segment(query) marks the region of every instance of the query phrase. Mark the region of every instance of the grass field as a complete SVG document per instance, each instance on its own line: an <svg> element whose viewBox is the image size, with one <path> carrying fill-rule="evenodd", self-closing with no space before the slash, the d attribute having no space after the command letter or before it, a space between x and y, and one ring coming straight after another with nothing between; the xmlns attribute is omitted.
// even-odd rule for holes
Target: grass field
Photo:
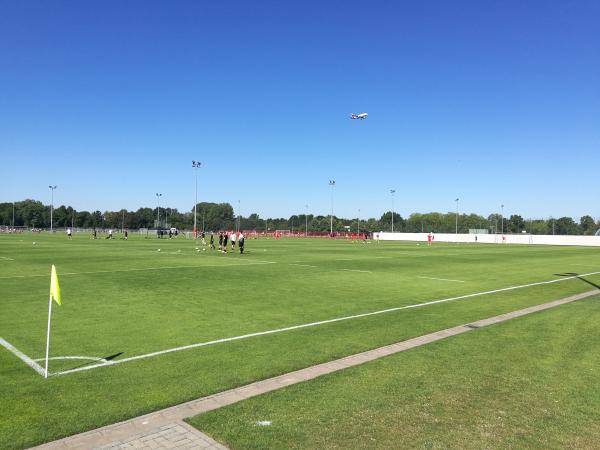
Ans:
<svg viewBox="0 0 600 450"><path fill-rule="evenodd" d="M0 447L20 449L268 377L462 323L533 305L591 289L593 284L600 284L600 274L578 277L566 274L588 274L600 271L600 252L592 248L525 247L442 244L433 246L386 242L366 244L318 239L247 240L247 254L222 254L212 251L196 251L193 241L180 238L172 240L144 239L134 234L129 241L90 240L88 235L73 237L24 234L0 236L0 300L0 337L34 360L44 356L50 264L57 265L64 305L53 309L51 357L104 358L116 364L90 368L99 362L85 359L52 359L49 369L53 376L46 380L6 349L0 347ZM502 289L516 286L520 288L349 319L186 349L177 348L229 338ZM552 280L563 281L526 286ZM176 349L170 353L150 354Z"/></svg>
<svg viewBox="0 0 600 450"><path fill-rule="evenodd" d="M596 449L600 447L600 388L598 381L600 362L600 333L597 325L600 321L600 303L597 298L571 304L431 344L258 397L195 417L188 421L232 449L368 449L416 448L437 449ZM257 421L271 421L271 426L256 426Z"/></svg>

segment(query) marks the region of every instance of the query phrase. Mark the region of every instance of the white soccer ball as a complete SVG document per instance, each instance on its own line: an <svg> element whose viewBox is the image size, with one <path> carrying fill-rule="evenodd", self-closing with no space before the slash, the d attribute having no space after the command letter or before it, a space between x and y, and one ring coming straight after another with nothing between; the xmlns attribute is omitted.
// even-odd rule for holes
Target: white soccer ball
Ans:
<svg viewBox="0 0 600 450"><path fill-rule="evenodd" d="M158 252L162 251L160 250L162 249L158 249Z"/></svg>
<svg viewBox="0 0 600 450"><path fill-rule="evenodd" d="M36 242L33 242L33 245L36 245Z"/></svg>

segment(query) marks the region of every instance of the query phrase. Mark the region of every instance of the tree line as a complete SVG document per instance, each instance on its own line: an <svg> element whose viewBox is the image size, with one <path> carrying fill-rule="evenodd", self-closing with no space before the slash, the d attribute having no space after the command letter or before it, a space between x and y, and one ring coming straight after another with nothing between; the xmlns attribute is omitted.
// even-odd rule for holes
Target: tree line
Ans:
<svg viewBox="0 0 600 450"><path fill-rule="evenodd" d="M396 232L420 232L453 233L458 228L458 233L466 233L471 229L484 229L491 233L520 233L568 235L593 235L600 227L600 220L596 221L588 214L576 221L570 217L539 219L525 219L519 215L503 217L499 214L492 214L487 217L475 214L434 213L414 213L405 218L393 212L393 227ZM157 208L140 208L136 211L77 211L70 206L61 205L53 209L52 218L53 226L58 228L65 227L107 229L124 229L154 228L159 224L164 227L175 227L182 230L193 230L194 211L180 212L175 208L161 207L158 221L159 212ZM243 230L256 230L261 231L288 230L298 232L325 232L330 230L330 216L299 214L284 218L262 218L256 213L245 216L236 217L232 206L228 203L217 203L203 202L196 205L198 230L233 230L238 227ZM0 225L33 228L50 228L50 206L38 201L28 199L17 202L0 203ZM333 217L333 231L364 231L369 232L392 231L392 211L387 211L379 218L347 218Z"/></svg>

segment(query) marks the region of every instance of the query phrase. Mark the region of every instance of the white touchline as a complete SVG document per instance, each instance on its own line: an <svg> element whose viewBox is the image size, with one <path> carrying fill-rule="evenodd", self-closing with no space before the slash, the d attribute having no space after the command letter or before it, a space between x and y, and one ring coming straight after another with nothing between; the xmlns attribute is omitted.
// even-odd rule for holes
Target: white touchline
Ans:
<svg viewBox="0 0 600 450"><path fill-rule="evenodd" d="M2 338L0 338L0 345L1 345L14 354L28 365L33 368L36 372L42 376L45 376L45 371L39 364L17 349L9 343Z"/></svg>
<svg viewBox="0 0 600 450"><path fill-rule="evenodd" d="M0 256L0 260L13 261L14 261L14 259L2 256Z"/></svg>
<svg viewBox="0 0 600 450"><path fill-rule="evenodd" d="M441 281L458 282L463 283L466 281L460 280L448 279L432 277L424 276L419 276L416 278L435 280Z"/></svg>
<svg viewBox="0 0 600 450"><path fill-rule="evenodd" d="M287 264L293 266L306 267L317 268L317 266L305 264L291 263Z"/></svg>
<svg viewBox="0 0 600 450"><path fill-rule="evenodd" d="M361 270L355 269L339 269L337 270L348 271L355 272L368 273L372 273L372 271Z"/></svg>
<svg viewBox="0 0 600 450"><path fill-rule="evenodd" d="M395 307L377 311L336 318L260 332L225 338L168 349L117 360L111 360L106 362L49 374L51 376L58 376L92 369L105 366L110 366L123 363L190 349L239 340L305 328L348 320L393 312L402 310L422 307L430 305L470 298L491 294L536 286L556 283L580 277L600 274L600 271L572 276L559 278L552 280L514 286L459 296L399 307Z"/></svg>
<svg viewBox="0 0 600 450"><path fill-rule="evenodd" d="M139 268L129 269L107 270L96 271L78 272L61 272L59 276L72 275L94 274L105 273L114 273L140 271L176 269L201 269L207 267L221 267L242 266L257 265L276 264L276 262L270 261L257 261L255 262L227 264L216 264L192 266L169 266L159 267ZM0 279L27 278L42 277L48 277L47 273L42 275L20 275L0 277Z"/></svg>

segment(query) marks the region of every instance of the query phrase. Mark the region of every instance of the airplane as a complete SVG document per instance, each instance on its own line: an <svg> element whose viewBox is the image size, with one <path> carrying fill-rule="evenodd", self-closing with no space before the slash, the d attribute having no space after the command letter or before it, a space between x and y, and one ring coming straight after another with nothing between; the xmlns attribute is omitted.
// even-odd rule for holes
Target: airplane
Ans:
<svg viewBox="0 0 600 450"><path fill-rule="evenodd" d="M367 118L368 116L368 114L364 112L362 113L356 114L352 114L351 113L350 118L354 120L358 119L363 120Z"/></svg>

